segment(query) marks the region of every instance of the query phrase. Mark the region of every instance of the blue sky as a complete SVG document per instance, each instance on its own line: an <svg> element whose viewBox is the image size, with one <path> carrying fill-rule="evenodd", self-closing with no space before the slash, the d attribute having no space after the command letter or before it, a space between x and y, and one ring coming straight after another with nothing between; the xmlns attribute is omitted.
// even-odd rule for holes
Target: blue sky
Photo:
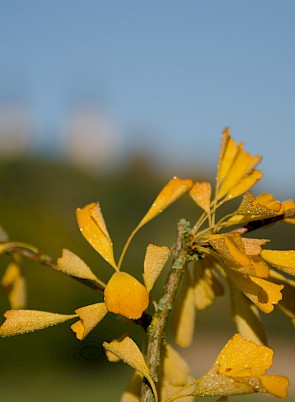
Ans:
<svg viewBox="0 0 295 402"><path fill-rule="evenodd" d="M192 165L202 163L206 166L214 166L217 156L221 130L226 126L230 126L234 137L245 142L247 151L264 156L261 168L265 174L265 187L277 183L278 192L294 197L295 141L295 2L288 0L232 0L139 1L59 0L0 0L0 99L5 102L6 98L15 97L25 103L39 135L37 142L41 148L54 150L57 146L62 122L75 103L82 99L98 101L119 129L126 152L139 148L151 152L168 165L180 162Z"/></svg>

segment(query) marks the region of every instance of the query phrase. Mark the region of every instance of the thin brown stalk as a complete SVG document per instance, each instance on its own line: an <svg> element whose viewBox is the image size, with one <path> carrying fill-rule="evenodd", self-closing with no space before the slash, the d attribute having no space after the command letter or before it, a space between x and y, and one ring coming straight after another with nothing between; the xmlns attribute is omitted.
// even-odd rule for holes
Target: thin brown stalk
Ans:
<svg viewBox="0 0 295 402"><path fill-rule="evenodd" d="M170 311L171 311L179 285L183 275L187 261L188 249L189 244L188 239L189 229L188 224L185 220L181 220L178 225L174 260L165 285L163 294L159 302L151 323L148 329L148 341L146 359L151 375L156 383L158 380L163 342L165 338L164 332ZM144 383L142 388L141 399L142 402L150 402L155 400L151 389L148 383Z"/></svg>

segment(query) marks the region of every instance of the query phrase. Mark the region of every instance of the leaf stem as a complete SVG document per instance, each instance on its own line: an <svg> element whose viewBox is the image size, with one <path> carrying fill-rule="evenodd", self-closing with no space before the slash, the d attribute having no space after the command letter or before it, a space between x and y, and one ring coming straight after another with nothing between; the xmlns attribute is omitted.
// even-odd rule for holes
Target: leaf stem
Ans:
<svg viewBox="0 0 295 402"><path fill-rule="evenodd" d="M176 295L180 283L184 272L187 261L188 250L189 244L190 226L188 222L183 219L179 223L177 229L177 235L175 247L175 254L171 269L167 278L163 294L158 304L158 307L154 315L151 323L148 329L148 340L146 357L146 361L153 379L156 383L158 380L159 370L161 359L160 357L163 343L165 339L164 332L170 311L171 311ZM141 402L150 402L155 400L151 389L148 383L143 383L141 395Z"/></svg>
<svg viewBox="0 0 295 402"><path fill-rule="evenodd" d="M51 257L45 254L40 250L32 245L21 242L9 242L5 243L0 243L0 251L9 254L17 254L25 257L31 260L41 263L41 264L52 268L56 270L57 264L53 261ZM103 293L103 287L99 283L86 279L78 278L70 275L70 277L85 285L94 290L100 293Z"/></svg>

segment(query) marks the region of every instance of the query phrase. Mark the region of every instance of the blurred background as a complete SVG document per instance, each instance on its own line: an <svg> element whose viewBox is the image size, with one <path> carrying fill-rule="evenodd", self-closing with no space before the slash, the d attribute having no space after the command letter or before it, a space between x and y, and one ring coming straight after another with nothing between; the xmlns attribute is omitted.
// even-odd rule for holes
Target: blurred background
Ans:
<svg viewBox="0 0 295 402"><path fill-rule="evenodd" d="M112 271L81 237L75 219L75 208L99 199L118 256L128 235L141 218L163 185L174 175L201 180L214 180L221 131L230 125L232 136L245 143L248 152L264 155L260 167L266 176L253 192L270 191L278 199L294 198L295 98L295 2L270 0L254 1L165 1L157 2L52 0L0 1L0 223L12 239L34 244L56 260L65 246L84 259L101 278L107 280ZM0 340L0 379L2 398L6 401L117 401L132 372L122 364L107 364L101 346L101 342L129 332L140 339L140 329L109 315L84 342L76 341L68 323L33 334ZM23 260L28 286L28 308L71 314L75 308L98 301L95 293L70 279L30 261ZM220 350L235 331L231 322L227 298L198 314L195 344L187 353L195 374L202 375L212 364ZM142 266L145 247L149 243L173 245L176 222L182 217L195 221L199 211L187 198L179 202L138 234L126 256L125 269L138 275ZM269 333L269 344L276 349L274 372L294 377L294 334L290 324L276 311L272 316L263 318ZM294 230L280 223L276 228L264 229L261 237L274 236L273 247L294 248ZM9 308L5 295L0 294L0 314ZM2 256L0 263L1 276L10 259ZM248 400L266 400L257 396Z"/></svg>

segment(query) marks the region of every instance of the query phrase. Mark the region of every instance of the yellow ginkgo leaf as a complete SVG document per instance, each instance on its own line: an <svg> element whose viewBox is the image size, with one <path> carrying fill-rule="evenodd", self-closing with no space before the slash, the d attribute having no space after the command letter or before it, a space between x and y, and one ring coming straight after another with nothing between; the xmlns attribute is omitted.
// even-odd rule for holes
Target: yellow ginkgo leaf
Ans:
<svg viewBox="0 0 295 402"><path fill-rule="evenodd" d="M237 215L252 216L257 216L260 218L265 218L275 216L280 210L280 206L279 202L275 200L271 195L271 199L269 194L262 194L259 198L259 196L255 198L251 192L247 192L243 198L242 202L239 207L235 212Z"/></svg>
<svg viewBox="0 0 295 402"><path fill-rule="evenodd" d="M25 307L27 299L26 282L25 278L19 265L16 260L9 263L9 264L1 280L1 286L4 291L8 294L8 298L10 305L12 309L20 309Z"/></svg>
<svg viewBox="0 0 295 402"><path fill-rule="evenodd" d="M257 377L263 375L266 371L273 363L273 350L263 345L258 345L251 341L244 339L240 334L236 334L225 346L222 350L217 359L216 362L219 366L218 372L227 376L234 377Z"/></svg>
<svg viewBox="0 0 295 402"><path fill-rule="evenodd" d="M0 336L6 337L7 336L12 336L32 332L46 328L57 324L62 323L73 318L77 317L77 314L69 315L59 314L41 311L31 310L10 310L5 312L4 317L6 318L5 322L1 325L0 330Z"/></svg>
<svg viewBox="0 0 295 402"><path fill-rule="evenodd" d="M144 263L144 271L143 275L144 281L145 286L148 293L150 292L154 284L165 265L169 257L171 252L169 248L165 246L161 247L151 244L149 244L146 251Z"/></svg>
<svg viewBox="0 0 295 402"><path fill-rule="evenodd" d="M191 189L193 184L192 180L188 179L187 180L183 180L177 177L173 177L165 187L163 188L154 201L152 205L146 214L142 219L136 229L136 231L162 212L170 205Z"/></svg>
<svg viewBox="0 0 295 402"><path fill-rule="evenodd" d="M195 301L194 288L187 273L185 273L182 284L180 289L174 316L173 323L173 330L175 342L182 347L186 347L190 346L193 340L194 331L195 323Z"/></svg>
<svg viewBox="0 0 295 402"><path fill-rule="evenodd" d="M237 186L239 190L241 180L247 175L251 174L251 172L255 167L261 160L261 156L255 156L255 158L241 148L243 147L239 147L236 157L233 162L229 171L222 182L218 192L218 199L221 199L231 191L234 193Z"/></svg>
<svg viewBox="0 0 295 402"><path fill-rule="evenodd" d="M242 378L242 379L239 378L237 382L232 378L228 376L218 373L218 368L215 364L212 369L202 377L199 380L196 385L193 395L198 397L209 397L228 396L235 395L250 394L255 392L259 392L259 381L255 379L250 379L252 380L252 384L248 381ZM218 402L219 400L215 401Z"/></svg>
<svg viewBox="0 0 295 402"><path fill-rule="evenodd" d="M209 240L210 245L213 247L220 257L223 263L230 268L239 270L241 272L248 274L254 273L253 269L251 266L251 261L247 255L240 234L234 233L230 235L225 234L223 235L213 235Z"/></svg>
<svg viewBox="0 0 295 402"><path fill-rule="evenodd" d="M189 191L193 184L192 180L188 179L187 180L183 180L177 177L173 177L164 187L160 192L152 204L152 205L148 211L131 234L127 240L122 252L118 263L118 267L120 268L126 252L133 238L138 231L146 224L154 218L161 213L170 205L178 199L187 192Z"/></svg>
<svg viewBox="0 0 295 402"><path fill-rule="evenodd" d="M217 176L217 199L221 199L231 191L233 196L236 190L238 194L246 183L240 184L244 179L245 176L250 175L253 170L261 160L261 156L253 156L243 150L243 143L236 144L234 140L230 136L229 129L225 129L223 134L221 147L219 157ZM258 177L254 178L253 185L257 182ZM253 178L247 180L251 182ZM246 184L246 188L247 186L249 183Z"/></svg>
<svg viewBox="0 0 295 402"><path fill-rule="evenodd" d="M57 263L56 269L64 274L79 278L84 279L92 280L98 283L103 287L106 285L101 281L100 281L83 260L69 250L64 248L62 252L62 257L58 258Z"/></svg>
<svg viewBox="0 0 295 402"><path fill-rule="evenodd" d="M271 210L276 211L276 213L282 213L284 209L282 206L281 202L275 199L272 194L267 193L263 193L259 195L258 195L253 203L254 206L257 205L265 206Z"/></svg>
<svg viewBox="0 0 295 402"><path fill-rule="evenodd" d="M221 144L219 154L219 156L217 174L217 185L219 185L223 180L230 168L235 157L237 153L237 146L234 139L230 137L230 130L229 128L225 128L222 135Z"/></svg>
<svg viewBox="0 0 295 402"><path fill-rule="evenodd" d="M227 270L228 274L236 286L256 305L259 309L265 313L269 313L274 310L274 305L278 303L282 299L282 295L281 290L285 287L282 285L278 285L271 282L267 280L256 277L245 275L238 272L234 270Z"/></svg>
<svg viewBox="0 0 295 402"><path fill-rule="evenodd" d="M290 199L283 202L282 203L283 206L284 208L286 216L289 210L290 213L292 211L290 210L295 211L295 201ZM295 224L295 213L294 211L290 217L288 217L284 218L284 222L290 223L291 224Z"/></svg>
<svg viewBox="0 0 295 402"><path fill-rule="evenodd" d="M121 359L116 355L109 350L107 349L105 349L105 354L107 358L108 361L114 363L119 362ZM119 339L114 339L112 342L112 344L114 347L117 342L119 345L123 338ZM140 376L141 378L143 377L141 376Z"/></svg>
<svg viewBox="0 0 295 402"><path fill-rule="evenodd" d="M80 320L72 325L71 328L76 334L77 339L82 340L87 336L104 317L107 313L107 309L105 303L97 303L92 305L84 306L74 311L79 316Z"/></svg>
<svg viewBox="0 0 295 402"><path fill-rule="evenodd" d="M82 234L89 243L116 271L118 269L115 262L114 258L113 249L113 245L110 237L107 230L105 222L102 215L100 207L98 203L91 203L82 208L78 208L76 211L76 214L79 227Z"/></svg>
<svg viewBox="0 0 295 402"><path fill-rule="evenodd" d="M140 402L140 397L142 384L143 376L140 372L136 371L133 374L131 379L126 389L120 399L120 402Z"/></svg>
<svg viewBox="0 0 295 402"><path fill-rule="evenodd" d="M243 239L239 233L229 233L229 234L211 235L208 241L218 254L223 263L228 267L241 273L262 278L267 278L269 274L269 267L260 256L261 249L260 245L264 244L267 240L253 239Z"/></svg>
<svg viewBox="0 0 295 402"><path fill-rule="evenodd" d="M261 251L262 251L261 246L265 244L270 241L268 239L264 239L246 238L241 238L245 251L248 256L255 256L260 255Z"/></svg>
<svg viewBox="0 0 295 402"><path fill-rule="evenodd" d="M287 389L289 382L286 377L274 375L264 375L265 371L273 364L273 353L271 349L262 345L258 345L251 341L244 339L240 334L236 334L223 348L211 370L197 381L193 395L198 396L225 396L256 393L268 393L283 398L287 396Z"/></svg>
<svg viewBox="0 0 295 402"><path fill-rule="evenodd" d="M249 190L251 188L263 177L263 173L260 171L256 169L254 169L254 170L242 177L242 178L228 193L226 197L226 199L233 199L243 194Z"/></svg>
<svg viewBox="0 0 295 402"><path fill-rule="evenodd" d="M284 210L284 206L269 193L264 193L256 197L249 191L244 196L239 208L235 211L235 215L230 218L228 222L232 224L238 224L245 223L256 220L261 219L265 219L277 216L283 214Z"/></svg>
<svg viewBox="0 0 295 402"><path fill-rule="evenodd" d="M229 278L230 292L231 296L232 316L233 321L238 331L242 336L244 338L252 341L258 344L266 344L266 337L261 321L257 307L235 286L233 282Z"/></svg>
<svg viewBox="0 0 295 402"><path fill-rule="evenodd" d="M129 274L124 272L115 272L107 284L104 293L105 303L108 311L117 314L124 316L130 319L139 319L148 306L149 302L148 292L144 286L139 281Z"/></svg>
<svg viewBox="0 0 295 402"><path fill-rule="evenodd" d="M108 361L112 363L115 363L120 361L120 358L111 352L109 350L105 349L105 354ZM112 342L114 343L115 342L121 342L121 340L113 340Z"/></svg>
<svg viewBox="0 0 295 402"><path fill-rule="evenodd" d="M255 256L250 255L249 258L251 265L253 271L252 271L251 275L260 278L268 278L269 276L269 268L268 264L264 261L260 255L253 255Z"/></svg>
<svg viewBox="0 0 295 402"><path fill-rule="evenodd" d="M192 187L189 192L190 197L194 200L194 202L198 205L208 214L210 213L210 202L212 189L211 188L211 184L207 182L196 182Z"/></svg>
<svg viewBox="0 0 295 402"><path fill-rule="evenodd" d="M251 263L253 270L251 275L256 276L262 278L268 278L269 274L269 267L267 263L265 262L261 256L261 250L262 252L261 246L270 241L266 239L258 239L242 238L243 246L244 244L245 251Z"/></svg>
<svg viewBox="0 0 295 402"><path fill-rule="evenodd" d="M196 309L200 310L204 309L213 303L216 297L223 294L224 292L223 286L214 270L212 269L216 264L211 256L206 256L206 258L200 260L195 263L194 268L194 293L195 305Z"/></svg>
<svg viewBox="0 0 295 402"><path fill-rule="evenodd" d="M276 397L281 398L286 398L288 395L287 389L289 385L289 381L287 377L283 376L273 375L266 375L260 377L260 380L262 388L268 393Z"/></svg>
<svg viewBox="0 0 295 402"><path fill-rule="evenodd" d="M108 350L119 358L134 369L140 373L147 379L151 386L153 391L156 402L158 401L157 392L154 382L149 372L149 370L142 354L140 350L134 341L130 337L126 337L120 342L117 341L108 343L106 342L103 343L103 347Z"/></svg>
<svg viewBox="0 0 295 402"><path fill-rule="evenodd" d="M262 258L275 267L286 273L290 275L295 275L295 250L263 250L261 254Z"/></svg>
<svg viewBox="0 0 295 402"><path fill-rule="evenodd" d="M237 236L233 235L235 236L225 236L224 238L225 244L231 256L238 265L242 267L246 267L251 264L250 263L249 257L247 256L243 241L239 235Z"/></svg>

